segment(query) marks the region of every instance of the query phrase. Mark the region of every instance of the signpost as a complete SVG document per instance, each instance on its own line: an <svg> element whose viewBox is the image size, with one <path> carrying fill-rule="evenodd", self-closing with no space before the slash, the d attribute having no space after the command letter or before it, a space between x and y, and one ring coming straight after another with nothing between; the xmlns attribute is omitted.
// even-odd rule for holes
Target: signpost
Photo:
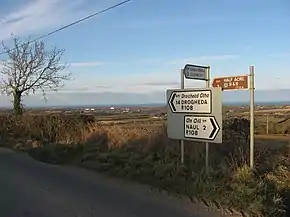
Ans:
<svg viewBox="0 0 290 217"><path fill-rule="evenodd" d="M211 90L192 91L182 90L178 90L172 92L168 103L173 113L194 113L209 114L211 113L212 105L212 95Z"/></svg>
<svg viewBox="0 0 290 217"><path fill-rule="evenodd" d="M206 142L206 170L208 170L208 165L209 141L213 143L222 143L222 90L250 90L250 167L253 168L254 164L254 81L254 66L250 66L250 75L234 76L215 78L212 84L213 88L209 88L210 84L210 67L187 64L181 72L181 89L167 90L168 110L168 123L167 132L169 138L181 140L181 163L184 163L184 140L201 141ZM184 78L206 81L206 88L202 89L184 89Z"/></svg>
<svg viewBox="0 0 290 217"><path fill-rule="evenodd" d="M251 74L247 75L237 76L224 77L214 78L213 81L212 86L215 87L221 87L223 91L224 90L250 90L250 167L253 168L254 166L254 88L255 90L254 83L254 66L250 66L249 70Z"/></svg>
<svg viewBox="0 0 290 217"><path fill-rule="evenodd" d="M168 114L167 118L168 124L167 129L168 137L174 139L183 140L187 140L203 142L222 143L222 92L221 88L204 88L202 89L198 88L196 89L175 89L167 90L168 110L167 114ZM178 104L178 109L171 105L173 104L175 105L176 98L180 98L180 104ZM204 96L208 103L201 104L197 104ZM188 110L181 109L182 106L191 108ZM192 97L190 98L184 98L187 100L182 100L182 96L185 97ZM174 100L172 100L174 96Z"/></svg>
<svg viewBox="0 0 290 217"><path fill-rule="evenodd" d="M211 141L215 139L220 129L220 127L216 120L214 116L184 116L185 120L184 119L185 138L196 139L208 140Z"/></svg>
<svg viewBox="0 0 290 217"><path fill-rule="evenodd" d="M212 86L215 87L220 87L224 90L233 90L248 89L248 75L244 75L240 76L236 76L224 77L214 78L213 81Z"/></svg>
<svg viewBox="0 0 290 217"><path fill-rule="evenodd" d="M210 86L210 67L208 66L203 66L187 64L181 72L181 89L184 89L184 78L198 80L202 80L206 81L206 87L209 88ZM181 102L176 98L177 94L173 95L171 95L171 101L169 101L169 105L173 113L189 113L187 114L193 113L197 114L200 113L209 114L213 111L209 110L205 112L200 112L204 109L200 108L203 106L197 106L189 105L189 109L186 108L179 104ZM205 159L206 163L206 171L208 171L208 166L209 148L209 144L207 140L206 142L206 155ZM184 161L184 141L185 140L181 139L181 163L185 162ZM207 96L210 100L206 101L211 104L211 98L211 94ZM199 104L198 102L194 104ZM210 108L209 106L208 109Z"/></svg>
<svg viewBox="0 0 290 217"><path fill-rule="evenodd" d="M249 68L250 74L250 167L253 168L254 166L254 93L255 89L254 80L254 66L250 66Z"/></svg>
<svg viewBox="0 0 290 217"><path fill-rule="evenodd" d="M184 86L184 77L188 79L201 80L207 81L206 82L206 87L209 87L210 85L209 81L210 79L210 67L208 66L203 66L187 64L181 72L181 87L183 90ZM206 160L205 158L206 164L206 171L208 168L208 159L209 145L207 141L206 144ZM182 148L181 155L181 161L183 164L184 146L184 142L185 141L181 140L181 150Z"/></svg>
<svg viewBox="0 0 290 217"><path fill-rule="evenodd" d="M181 89L184 89L184 78L191 79L200 80L204 80L207 82L207 86L205 87L209 87L209 77L210 79L209 71L209 67L207 66L202 66L187 64L181 72ZM182 140L180 141L181 153L181 163L185 162L184 161L184 140ZM207 157L208 159L208 143L206 143L206 162L208 162ZM207 166L206 167L207 169Z"/></svg>
<svg viewBox="0 0 290 217"><path fill-rule="evenodd" d="M207 75L209 67L207 66L202 66L186 64L183 70L183 71L185 78L189 79L202 80L207 80L209 79Z"/></svg>

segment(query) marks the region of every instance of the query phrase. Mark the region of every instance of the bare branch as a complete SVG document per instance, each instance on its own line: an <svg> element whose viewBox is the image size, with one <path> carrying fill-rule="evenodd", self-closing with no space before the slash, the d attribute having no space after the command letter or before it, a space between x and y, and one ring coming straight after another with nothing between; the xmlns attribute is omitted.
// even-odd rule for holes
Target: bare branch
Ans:
<svg viewBox="0 0 290 217"><path fill-rule="evenodd" d="M0 90L8 95L18 93L27 95L31 93L35 93L37 91L42 91L45 95L45 90L50 89L57 90L63 86L65 81L70 79L71 73L65 74L61 73L66 67L66 65L60 63L62 57L64 53L64 50L58 49L56 47L49 51L45 50L44 41L36 41L31 43L30 39L26 41L22 41L16 37L12 37L14 49L11 49L2 42L3 49L6 51L8 58L2 61L3 66L0 72L4 77L0 86Z"/></svg>
<svg viewBox="0 0 290 217"><path fill-rule="evenodd" d="M54 90L59 88L63 86L63 82L70 79L70 74L59 74L66 68L66 64L60 64L60 61L63 55L64 51L59 49L55 48L50 51L45 50L44 42L38 41L30 44L30 40L23 42L19 38L13 37L14 49L15 50L11 50L6 46L2 43L4 49L8 55L8 59L3 61L2 62L3 68L0 72L7 78L2 83L2 90L6 88L8 89L17 90L21 92L27 92L39 90L53 89Z"/></svg>

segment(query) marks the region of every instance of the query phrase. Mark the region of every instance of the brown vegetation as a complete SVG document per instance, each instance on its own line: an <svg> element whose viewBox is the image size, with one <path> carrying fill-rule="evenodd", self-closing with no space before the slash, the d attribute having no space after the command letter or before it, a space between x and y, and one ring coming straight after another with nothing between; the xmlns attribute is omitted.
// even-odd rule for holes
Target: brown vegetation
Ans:
<svg viewBox="0 0 290 217"><path fill-rule="evenodd" d="M224 120L223 132L224 144L210 144L210 162L211 170L207 175L204 171L204 143L186 142L185 159L185 165L180 165L180 155L178 142L167 138L165 125L150 125L140 122L117 125L103 126L90 118L75 115L43 116L38 115L21 117L9 116L0 116L0 122L1 144L7 146L28 151L34 157L39 160L51 163L72 163L101 172L107 172L113 175L130 178L171 192L188 196L194 201L200 201L209 206L214 206L219 209L236 210L244 211L252 215L277 216L286 216L288 201L290 185L289 154L288 148L270 151L263 148L256 149L256 170L252 171L247 167L248 161L248 147L249 121L242 119Z"/></svg>
<svg viewBox="0 0 290 217"><path fill-rule="evenodd" d="M288 120L289 115L287 114L281 114L277 115L273 114L268 114L268 131L269 135L277 134L282 135L282 134L286 135L290 133L290 120ZM267 133L267 115L255 115L255 134L264 135L268 134ZM241 116L248 119L250 118L247 116Z"/></svg>

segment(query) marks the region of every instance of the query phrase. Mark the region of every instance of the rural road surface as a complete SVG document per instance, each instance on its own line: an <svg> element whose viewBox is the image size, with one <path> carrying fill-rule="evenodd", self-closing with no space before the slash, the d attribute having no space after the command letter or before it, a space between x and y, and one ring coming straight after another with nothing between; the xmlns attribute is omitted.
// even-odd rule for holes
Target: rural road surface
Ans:
<svg viewBox="0 0 290 217"><path fill-rule="evenodd" d="M93 172L78 168L50 165L35 161L27 155L22 153L18 153L5 149L0 149L0 216L5 217L110 217L195 217L219 217L206 211L202 208L185 201L181 201L151 192L148 187L98 175Z"/></svg>

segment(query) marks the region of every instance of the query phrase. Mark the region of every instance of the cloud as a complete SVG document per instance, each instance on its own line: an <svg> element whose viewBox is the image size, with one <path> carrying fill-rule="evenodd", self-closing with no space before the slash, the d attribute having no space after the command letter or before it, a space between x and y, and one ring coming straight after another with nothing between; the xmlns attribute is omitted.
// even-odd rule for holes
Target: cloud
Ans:
<svg viewBox="0 0 290 217"><path fill-rule="evenodd" d="M98 93L92 92L82 92L60 93L54 94L49 92L46 96L48 100L46 103L43 99L43 97L41 94L37 94L29 96L25 96L23 99L25 106L29 107L32 106L77 106L75 105L81 106L108 105L113 105L120 104L118 105L131 104L135 104L158 103L165 103L165 92L158 92L150 94L138 93L116 92L112 92L106 91L108 92L102 92ZM4 96L0 98L0 107L12 107L11 97Z"/></svg>
<svg viewBox="0 0 290 217"><path fill-rule="evenodd" d="M72 1L66 0L28 0L26 4L18 5L11 11L7 13L7 15L0 17L1 22L0 23L0 40L5 40L9 38L11 34L19 36L24 36L28 34L34 34L44 30L45 29L59 26L73 20L77 17L82 14L83 10L80 10L80 6L83 2L83 0L76 0Z"/></svg>
<svg viewBox="0 0 290 217"><path fill-rule="evenodd" d="M191 58L182 58L175 60L156 58L149 58L130 60L123 62L116 62L112 61L104 62L97 60L78 62L72 62L68 64L72 67L74 80L67 82L64 88L59 90L59 92L100 92L108 90L114 92L148 93L155 91L165 92L166 89L173 88L180 88L180 67L184 66L187 63L194 63L203 64L203 62L198 60L215 60L218 62L212 64L213 68L220 61L238 57L235 55L218 55L214 56L206 55L208 56L203 56ZM137 67L142 67L146 71L141 72L135 71L129 72L125 69L119 66L132 64L137 62ZM204 82L201 82L193 80L187 80L186 83L187 86L197 87L204 86ZM157 66L157 68L147 66L152 64ZM185 63L176 63L179 61L184 61ZM177 65L172 67L173 62ZM105 68L101 67L106 64ZM111 71L115 73L107 73ZM83 72L83 68L85 68Z"/></svg>
<svg viewBox="0 0 290 217"><path fill-rule="evenodd" d="M93 86L78 86L71 88L73 87L65 87L60 89L59 92L87 92L104 91L106 89L110 88L110 86L102 85L95 85Z"/></svg>
<svg viewBox="0 0 290 217"><path fill-rule="evenodd" d="M142 20L144 19L135 20L131 20L127 22L120 26L123 28L134 28L132 29L139 28L143 28L141 29L147 28L151 28L155 27L173 25L177 23L181 20L177 18L173 19L175 18L166 17L168 18L160 19L150 19ZM184 18L182 21L186 21Z"/></svg>
<svg viewBox="0 0 290 217"><path fill-rule="evenodd" d="M143 28L141 29L147 28L151 28L149 29L155 28L166 27L170 27L182 24L183 25L205 25L209 23L217 22L221 22L225 21L220 17L217 17L209 16L197 18L198 17L188 18L188 16L175 16L172 14L168 14L168 16L167 16L148 18L145 19L141 17L133 20L127 20L123 23L122 24L117 26L117 28L121 28L138 29Z"/></svg>
<svg viewBox="0 0 290 217"><path fill-rule="evenodd" d="M188 58L178 59L172 60L157 58L152 58L136 59L128 61L116 62L107 62L95 61L73 62L68 64L69 66L74 67L89 67L93 66L112 65L125 65L135 63L149 65L157 65L155 64L161 65L159 64L165 65L163 64L172 65L183 65L187 63L204 62L217 61L221 61L233 59L240 57L237 55L217 55L215 56L203 56Z"/></svg>
<svg viewBox="0 0 290 217"><path fill-rule="evenodd" d="M78 72L72 73L75 79L66 83L65 88L61 89L60 92L64 91L77 92L77 88L84 88L81 92L100 92L104 91L121 92L144 93L155 91L165 91L166 88L175 88L181 85L178 84L181 75L174 70L164 71L149 71L146 73L137 73L121 74L122 76L114 74L110 74L106 68L105 71L97 70L92 73L87 73L83 74Z"/></svg>
<svg viewBox="0 0 290 217"><path fill-rule="evenodd" d="M187 63L189 63L208 62L206 63L213 61L222 61L226 60L235 59L239 57L238 55L230 54L226 54L224 55L217 55L203 56L188 58L180 59L169 61L168 60L167 64L174 65L183 65Z"/></svg>
<svg viewBox="0 0 290 217"><path fill-rule="evenodd" d="M140 59L127 61L123 61L117 62L119 61L111 62L106 62L94 60L92 61L74 62L68 63L69 66L74 67L90 67L95 66L112 65L125 65L134 63L137 64L143 64L150 65L159 64L164 62L164 60L162 61L161 59L155 58L143 58L145 59Z"/></svg>
<svg viewBox="0 0 290 217"><path fill-rule="evenodd" d="M171 81L151 81L153 82L148 82L140 83L132 84L132 86L177 86L181 84L179 82Z"/></svg>
<svg viewBox="0 0 290 217"><path fill-rule="evenodd" d="M166 95L164 91L159 91L148 93L139 93L117 92L113 92L102 92L97 93L93 92L81 92L59 93L56 94L52 93L47 94L48 101L45 103L41 94L37 94L29 96L24 96L24 103L27 107L32 106L81 106L108 105L140 104L153 103L166 103ZM290 90L277 90L269 89L267 90L257 90L256 93L255 98L257 102L269 102L269 96L271 96L272 102L286 102L290 100ZM248 102L249 98L249 95L247 91L230 91L224 93L223 102ZM12 107L11 98L6 96L1 96L0 101L0 107Z"/></svg>
<svg viewBox="0 0 290 217"><path fill-rule="evenodd" d="M131 62L143 64L160 64L165 65L163 64L172 65L183 65L187 63L205 62L218 61L224 61L239 58L239 55L231 54L223 54L219 55L209 55L193 57L191 57L169 60L171 59L154 58L148 58L136 60L132 60ZM121 62L127 64L129 64L126 62Z"/></svg>
<svg viewBox="0 0 290 217"><path fill-rule="evenodd" d="M91 61L87 62L77 62L69 63L68 65L71 67L87 67L100 66L106 64L105 62Z"/></svg>
<svg viewBox="0 0 290 217"><path fill-rule="evenodd" d="M290 53L275 53L277 54L273 54L270 56L281 58L290 58Z"/></svg>

